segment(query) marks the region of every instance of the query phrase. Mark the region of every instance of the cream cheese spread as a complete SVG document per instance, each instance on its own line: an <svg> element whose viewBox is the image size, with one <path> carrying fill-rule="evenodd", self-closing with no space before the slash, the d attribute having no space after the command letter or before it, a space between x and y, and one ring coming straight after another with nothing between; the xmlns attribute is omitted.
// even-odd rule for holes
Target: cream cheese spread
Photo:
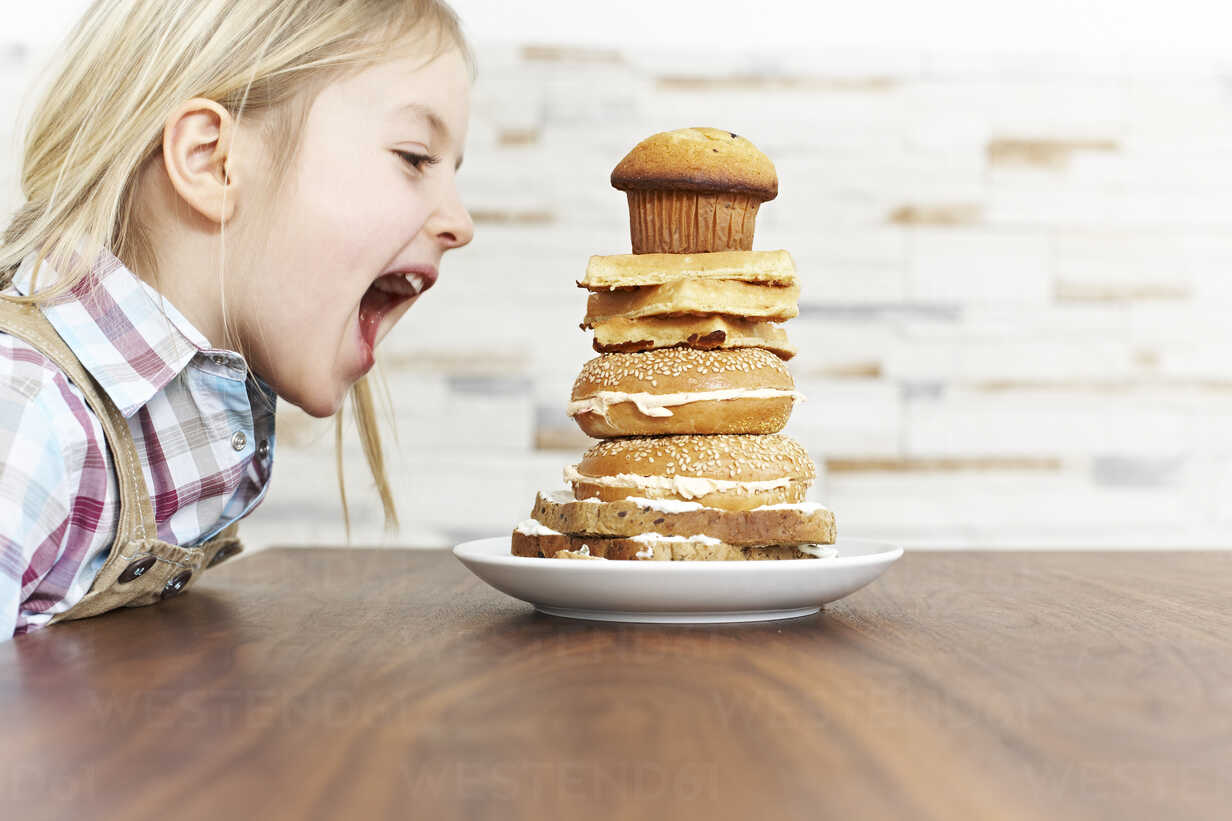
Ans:
<svg viewBox="0 0 1232 821"><path fill-rule="evenodd" d="M702 534L690 536L667 536L653 532L648 532L629 537L630 540L649 545L653 543L673 543L694 542L707 545L720 545L721 540Z"/></svg>
<svg viewBox="0 0 1232 821"><path fill-rule="evenodd" d="M550 502L557 504L565 504L577 502L588 503L600 503L601 500L595 498L577 499L571 489L565 488L546 494L546 499Z"/></svg>
<svg viewBox="0 0 1232 821"><path fill-rule="evenodd" d="M707 509L699 503L668 499L658 500L631 496L622 500L636 504L641 507L659 512L670 513L677 513L692 512Z"/></svg>
<svg viewBox="0 0 1232 821"><path fill-rule="evenodd" d="M684 499L700 498L714 492L731 491L746 493L755 493L790 486L792 480L788 477L759 481L740 481L684 476L649 476L633 474L616 474L608 476L594 477L581 474L574 464L563 469L565 482L581 482L606 487L670 490Z"/></svg>
<svg viewBox="0 0 1232 821"><path fill-rule="evenodd" d="M807 514L828 510L825 506L819 503L806 501L798 503L783 503L771 505L764 505L753 509L755 510L792 510Z"/></svg>
<svg viewBox="0 0 1232 821"><path fill-rule="evenodd" d="M796 547L800 551L814 556L818 558L832 558L836 557L838 553L837 549L829 545L807 544L801 544Z"/></svg>
<svg viewBox="0 0 1232 821"><path fill-rule="evenodd" d="M515 527L515 532L528 536L540 536L561 535L558 531L552 530L533 518L524 520Z"/></svg>
<svg viewBox="0 0 1232 821"><path fill-rule="evenodd" d="M629 496L622 500L656 512L671 513L682 513L706 510L722 511L718 508L705 506L699 503L674 499L653 499L635 496ZM808 514L829 510L826 506L816 502L807 501L795 503L783 503L759 506L750 510L754 511L790 510ZM577 499L570 489L560 489L544 495L547 500L556 504L566 504L575 502L592 503L600 503L598 498ZM578 481L595 481L595 477L584 477L577 473Z"/></svg>
<svg viewBox="0 0 1232 821"><path fill-rule="evenodd" d="M794 390L768 389L727 389L710 391L669 393L657 394L645 392L630 393L614 391L599 391L590 397L570 402L567 407L568 416L576 416L586 413L593 413L607 417L611 406L624 403L633 403L644 416L662 418L673 416L670 407L706 401L720 401L738 399L765 399L789 397L794 401L804 401L804 395Z"/></svg>

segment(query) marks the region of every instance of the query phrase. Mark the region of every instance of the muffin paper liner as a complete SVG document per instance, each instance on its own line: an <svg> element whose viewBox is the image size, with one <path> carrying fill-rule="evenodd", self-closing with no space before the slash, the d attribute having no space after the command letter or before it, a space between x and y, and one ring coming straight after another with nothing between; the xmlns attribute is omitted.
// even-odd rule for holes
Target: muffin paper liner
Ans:
<svg viewBox="0 0 1232 821"><path fill-rule="evenodd" d="M632 253L699 253L728 250L752 250L756 214L761 202L751 196L729 192L707 193L680 191L628 191Z"/></svg>

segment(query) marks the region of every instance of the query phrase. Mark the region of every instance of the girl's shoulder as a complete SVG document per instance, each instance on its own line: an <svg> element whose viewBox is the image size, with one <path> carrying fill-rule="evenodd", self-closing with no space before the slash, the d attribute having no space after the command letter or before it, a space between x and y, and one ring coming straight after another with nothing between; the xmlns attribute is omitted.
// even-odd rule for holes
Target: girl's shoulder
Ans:
<svg viewBox="0 0 1232 821"><path fill-rule="evenodd" d="M0 329L0 391L10 397L19 397L32 400L49 391L61 392L65 386L72 388L72 393L76 394L84 405L84 398L57 364L25 340Z"/></svg>
<svg viewBox="0 0 1232 821"><path fill-rule="evenodd" d="M24 340L0 329L0 389L6 396L33 399L53 385L56 376L65 376L55 363Z"/></svg>
<svg viewBox="0 0 1232 821"><path fill-rule="evenodd" d="M80 390L56 363L25 341L0 330L0 436L15 438L41 436L72 452L74 445L98 440L102 435L102 426Z"/></svg>

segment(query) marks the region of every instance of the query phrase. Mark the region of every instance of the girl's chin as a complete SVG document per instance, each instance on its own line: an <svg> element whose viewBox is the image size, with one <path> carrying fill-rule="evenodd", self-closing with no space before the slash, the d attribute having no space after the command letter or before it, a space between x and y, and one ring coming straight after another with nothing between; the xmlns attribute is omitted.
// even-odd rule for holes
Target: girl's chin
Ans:
<svg viewBox="0 0 1232 821"><path fill-rule="evenodd" d="M348 340L342 347L332 362L318 350L314 354L302 349L293 353L311 357L312 364L327 363L325 368L302 367L310 363L298 363L300 367L292 366L284 369L272 368L261 372L261 377L282 401L299 408L314 418L328 418L341 410L352 385L362 377L367 370L361 370L361 363L357 363L354 343ZM291 353L284 350L284 356Z"/></svg>
<svg viewBox="0 0 1232 821"><path fill-rule="evenodd" d="M364 375L353 363L340 364L331 371L319 372L307 383L301 382L289 390L278 391L281 398L299 408L312 417L324 419L332 416L341 411L351 387Z"/></svg>
<svg viewBox="0 0 1232 821"><path fill-rule="evenodd" d="M351 383L348 383L338 391L327 395L323 391L322 395L307 394L295 399L288 400L310 416L323 419L331 417L342 409Z"/></svg>

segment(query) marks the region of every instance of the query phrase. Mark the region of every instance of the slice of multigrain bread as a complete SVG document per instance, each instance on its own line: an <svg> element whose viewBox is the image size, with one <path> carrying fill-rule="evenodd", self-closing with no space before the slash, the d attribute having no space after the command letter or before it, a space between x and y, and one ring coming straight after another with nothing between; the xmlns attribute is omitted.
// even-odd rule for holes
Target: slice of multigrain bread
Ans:
<svg viewBox="0 0 1232 821"><path fill-rule="evenodd" d="M725 561L811 559L824 555L827 548L804 545L736 546L700 535L685 537L666 537L659 534L644 534L638 538L602 537L563 534L528 534L514 530L512 538L512 555L535 558L590 559L649 561Z"/></svg>
<svg viewBox="0 0 1232 821"><path fill-rule="evenodd" d="M812 544L833 544L837 535L834 513L817 503L767 506L746 511L733 511L703 506L696 503L669 500L625 499L611 502L576 501L567 490L537 495L531 517L546 527L556 532L613 537L629 537L645 533L656 533L666 536L707 536L735 546Z"/></svg>

